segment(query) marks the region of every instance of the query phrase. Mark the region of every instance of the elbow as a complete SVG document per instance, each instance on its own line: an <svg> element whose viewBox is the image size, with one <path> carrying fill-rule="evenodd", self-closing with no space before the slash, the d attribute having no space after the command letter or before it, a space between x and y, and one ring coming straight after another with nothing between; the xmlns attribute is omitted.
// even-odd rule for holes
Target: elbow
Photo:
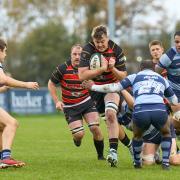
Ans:
<svg viewBox="0 0 180 180"><path fill-rule="evenodd" d="M7 79L5 78L0 78L0 83L1 87L3 85L8 85Z"/></svg>

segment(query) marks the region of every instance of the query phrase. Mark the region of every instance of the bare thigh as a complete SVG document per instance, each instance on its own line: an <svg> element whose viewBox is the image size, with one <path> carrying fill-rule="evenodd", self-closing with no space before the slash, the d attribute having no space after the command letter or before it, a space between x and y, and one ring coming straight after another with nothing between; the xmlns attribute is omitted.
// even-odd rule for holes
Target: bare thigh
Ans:
<svg viewBox="0 0 180 180"><path fill-rule="evenodd" d="M99 116L98 112L91 112L84 114L84 118L87 124L95 123L99 123Z"/></svg>

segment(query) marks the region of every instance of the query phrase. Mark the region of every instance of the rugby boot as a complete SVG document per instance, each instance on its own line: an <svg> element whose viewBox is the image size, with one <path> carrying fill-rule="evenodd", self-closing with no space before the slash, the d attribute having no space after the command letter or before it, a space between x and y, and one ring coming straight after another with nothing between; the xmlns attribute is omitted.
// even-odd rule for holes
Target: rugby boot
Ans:
<svg viewBox="0 0 180 180"><path fill-rule="evenodd" d="M117 161L117 151L116 150L111 148L108 155L107 156L107 161L110 163L111 167L116 167L118 159Z"/></svg>

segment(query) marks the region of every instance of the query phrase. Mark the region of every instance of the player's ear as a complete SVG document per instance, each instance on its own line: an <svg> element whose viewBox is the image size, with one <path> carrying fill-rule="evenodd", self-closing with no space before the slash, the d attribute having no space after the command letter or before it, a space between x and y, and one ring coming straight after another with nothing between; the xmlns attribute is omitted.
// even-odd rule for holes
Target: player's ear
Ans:
<svg viewBox="0 0 180 180"><path fill-rule="evenodd" d="M162 53L164 53L164 48L162 46Z"/></svg>

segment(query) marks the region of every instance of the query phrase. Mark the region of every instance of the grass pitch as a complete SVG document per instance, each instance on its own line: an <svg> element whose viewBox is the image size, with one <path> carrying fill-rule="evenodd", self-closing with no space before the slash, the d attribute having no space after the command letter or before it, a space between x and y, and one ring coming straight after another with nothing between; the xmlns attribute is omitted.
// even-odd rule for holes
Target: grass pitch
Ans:
<svg viewBox="0 0 180 180"><path fill-rule="evenodd" d="M86 134L80 147L75 147L72 140L71 134L68 128L63 115L59 114L60 115L24 116L18 116L16 117L20 123L20 126L17 132L12 151L13 153L13 157L26 162L26 166L22 168L16 168L0 169L0 180L152 180L175 180L180 178L180 167L171 167L171 171L163 171L159 165L155 165L148 167L143 167L143 169L137 170L133 169L131 158L128 149L119 144L118 152L119 160L117 168L111 168L106 161L98 161L93 143L92 137L86 125L85 128ZM102 120L101 125L104 134L105 144L105 156L107 155L108 147L107 130L104 122Z"/></svg>

